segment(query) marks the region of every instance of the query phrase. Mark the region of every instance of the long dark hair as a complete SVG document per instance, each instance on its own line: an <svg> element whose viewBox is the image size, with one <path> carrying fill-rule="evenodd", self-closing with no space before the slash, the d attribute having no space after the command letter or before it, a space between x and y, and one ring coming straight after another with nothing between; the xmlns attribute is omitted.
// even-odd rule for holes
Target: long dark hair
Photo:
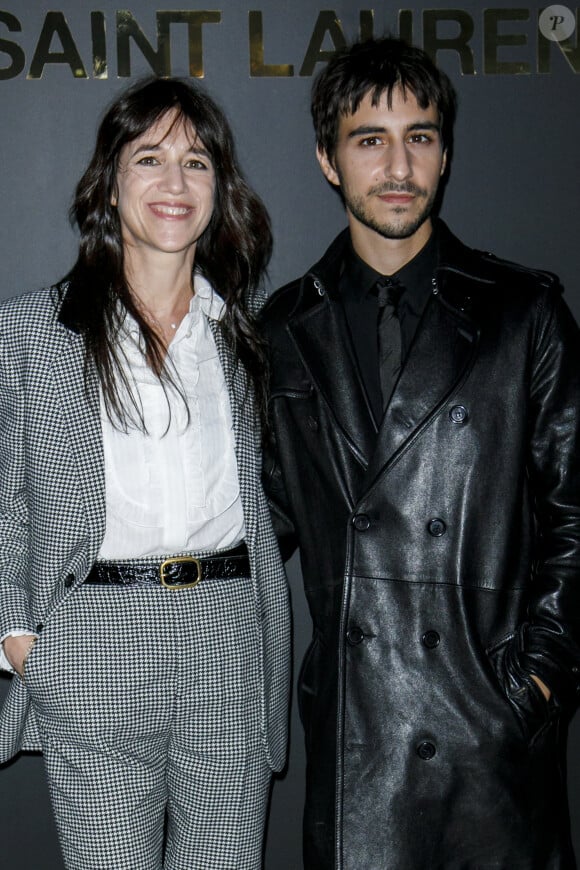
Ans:
<svg viewBox="0 0 580 870"><path fill-rule="evenodd" d="M141 331L146 358L164 385L176 386L164 361L164 348L160 338L143 317L132 296L125 277L121 227L117 209L110 203L115 191L120 152L125 144L141 136L169 112L178 121L189 122L211 157L216 177L215 207L209 224L197 243L195 265L226 303L221 326L255 388L259 410L263 418L266 398L264 345L255 326L253 313L272 247L271 225L264 205L244 180L238 165L231 130L225 116L212 99L196 84L176 79L149 79L124 92L110 106L99 127L94 154L77 187L70 215L81 231L78 258L67 278L66 304L86 342L87 371L95 364L110 419L124 428L145 426L140 402L122 367L117 337L126 310L134 317Z"/></svg>

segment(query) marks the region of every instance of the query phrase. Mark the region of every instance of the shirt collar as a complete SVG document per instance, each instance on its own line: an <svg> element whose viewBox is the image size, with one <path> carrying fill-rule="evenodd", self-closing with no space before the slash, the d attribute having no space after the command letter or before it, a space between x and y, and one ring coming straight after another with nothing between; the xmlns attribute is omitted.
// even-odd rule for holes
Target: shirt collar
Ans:
<svg viewBox="0 0 580 870"><path fill-rule="evenodd" d="M211 319L219 321L223 316L225 309L225 303L206 278L196 271L194 274L194 295L190 307L190 312L196 298L202 312Z"/></svg>
<svg viewBox="0 0 580 870"><path fill-rule="evenodd" d="M406 264L391 277L398 280L405 288L405 300L410 307L421 312L432 289L432 280L438 261L438 251L437 230L435 225L428 241L413 259ZM360 258L354 249L350 237L346 248L343 278L341 285L351 297L360 302L367 296L374 286L377 280L383 276Z"/></svg>

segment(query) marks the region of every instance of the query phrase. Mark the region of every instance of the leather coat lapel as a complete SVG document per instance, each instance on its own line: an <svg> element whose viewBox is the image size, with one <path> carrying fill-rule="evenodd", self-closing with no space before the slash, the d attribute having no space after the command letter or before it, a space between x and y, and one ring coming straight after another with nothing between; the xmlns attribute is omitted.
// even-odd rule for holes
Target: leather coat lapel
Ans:
<svg viewBox="0 0 580 870"><path fill-rule="evenodd" d="M352 342L341 303L324 295L319 303L302 313L291 318L288 328L296 344L303 362L310 376L331 410L353 454L360 464L366 467L372 454L377 429L372 412L361 378Z"/></svg>
<svg viewBox="0 0 580 870"><path fill-rule="evenodd" d="M105 499L104 460L100 417L98 384L95 372L90 377L87 391L84 373L84 343L82 337L62 326L63 339L61 352L56 354L52 367L56 395L60 402L62 418L66 427L77 468L81 492L87 511L88 525L100 541L104 535L106 516Z"/></svg>
<svg viewBox="0 0 580 870"><path fill-rule="evenodd" d="M433 417L447 400L468 372L475 355L478 337L478 329L468 316L449 304L439 295L430 299L420 324L414 341L384 416L376 443L376 448L367 472L367 481L369 488L378 475L385 471L395 458Z"/></svg>

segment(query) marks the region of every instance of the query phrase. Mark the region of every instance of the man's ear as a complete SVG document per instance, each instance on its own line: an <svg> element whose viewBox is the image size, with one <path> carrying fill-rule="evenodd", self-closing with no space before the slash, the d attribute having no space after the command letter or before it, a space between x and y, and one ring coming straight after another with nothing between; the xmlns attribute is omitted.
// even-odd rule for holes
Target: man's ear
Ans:
<svg viewBox="0 0 580 870"><path fill-rule="evenodd" d="M317 146L316 153L319 164L326 179L334 186L339 186L340 182L338 174L333 164L324 150Z"/></svg>
<svg viewBox="0 0 580 870"><path fill-rule="evenodd" d="M446 171L447 165L447 164L448 151L446 147L443 151L442 158L442 162L440 172L440 177L442 177Z"/></svg>

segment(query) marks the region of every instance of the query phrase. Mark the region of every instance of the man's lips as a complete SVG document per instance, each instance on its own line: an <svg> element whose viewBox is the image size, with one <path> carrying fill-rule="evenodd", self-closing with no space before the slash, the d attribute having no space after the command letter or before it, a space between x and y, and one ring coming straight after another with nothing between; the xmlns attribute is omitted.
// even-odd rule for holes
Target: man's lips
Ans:
<svg viewBox="0 0 580 870"><path fill-rule="evenodd" d="M180 220L185 219L190 216L194 209L190 206L182 203L160 202L154 202L148 204L153 213L158 217L171 220Z"/></svg>
<svg viewBox="0 0 580 870"><path fill-rule="evenodd" d="M379 198L384 202L396 204L400 205L409 203L415 198L414 194L408 193L400 193L388 192L390 193L379 194Z"/></svg>

